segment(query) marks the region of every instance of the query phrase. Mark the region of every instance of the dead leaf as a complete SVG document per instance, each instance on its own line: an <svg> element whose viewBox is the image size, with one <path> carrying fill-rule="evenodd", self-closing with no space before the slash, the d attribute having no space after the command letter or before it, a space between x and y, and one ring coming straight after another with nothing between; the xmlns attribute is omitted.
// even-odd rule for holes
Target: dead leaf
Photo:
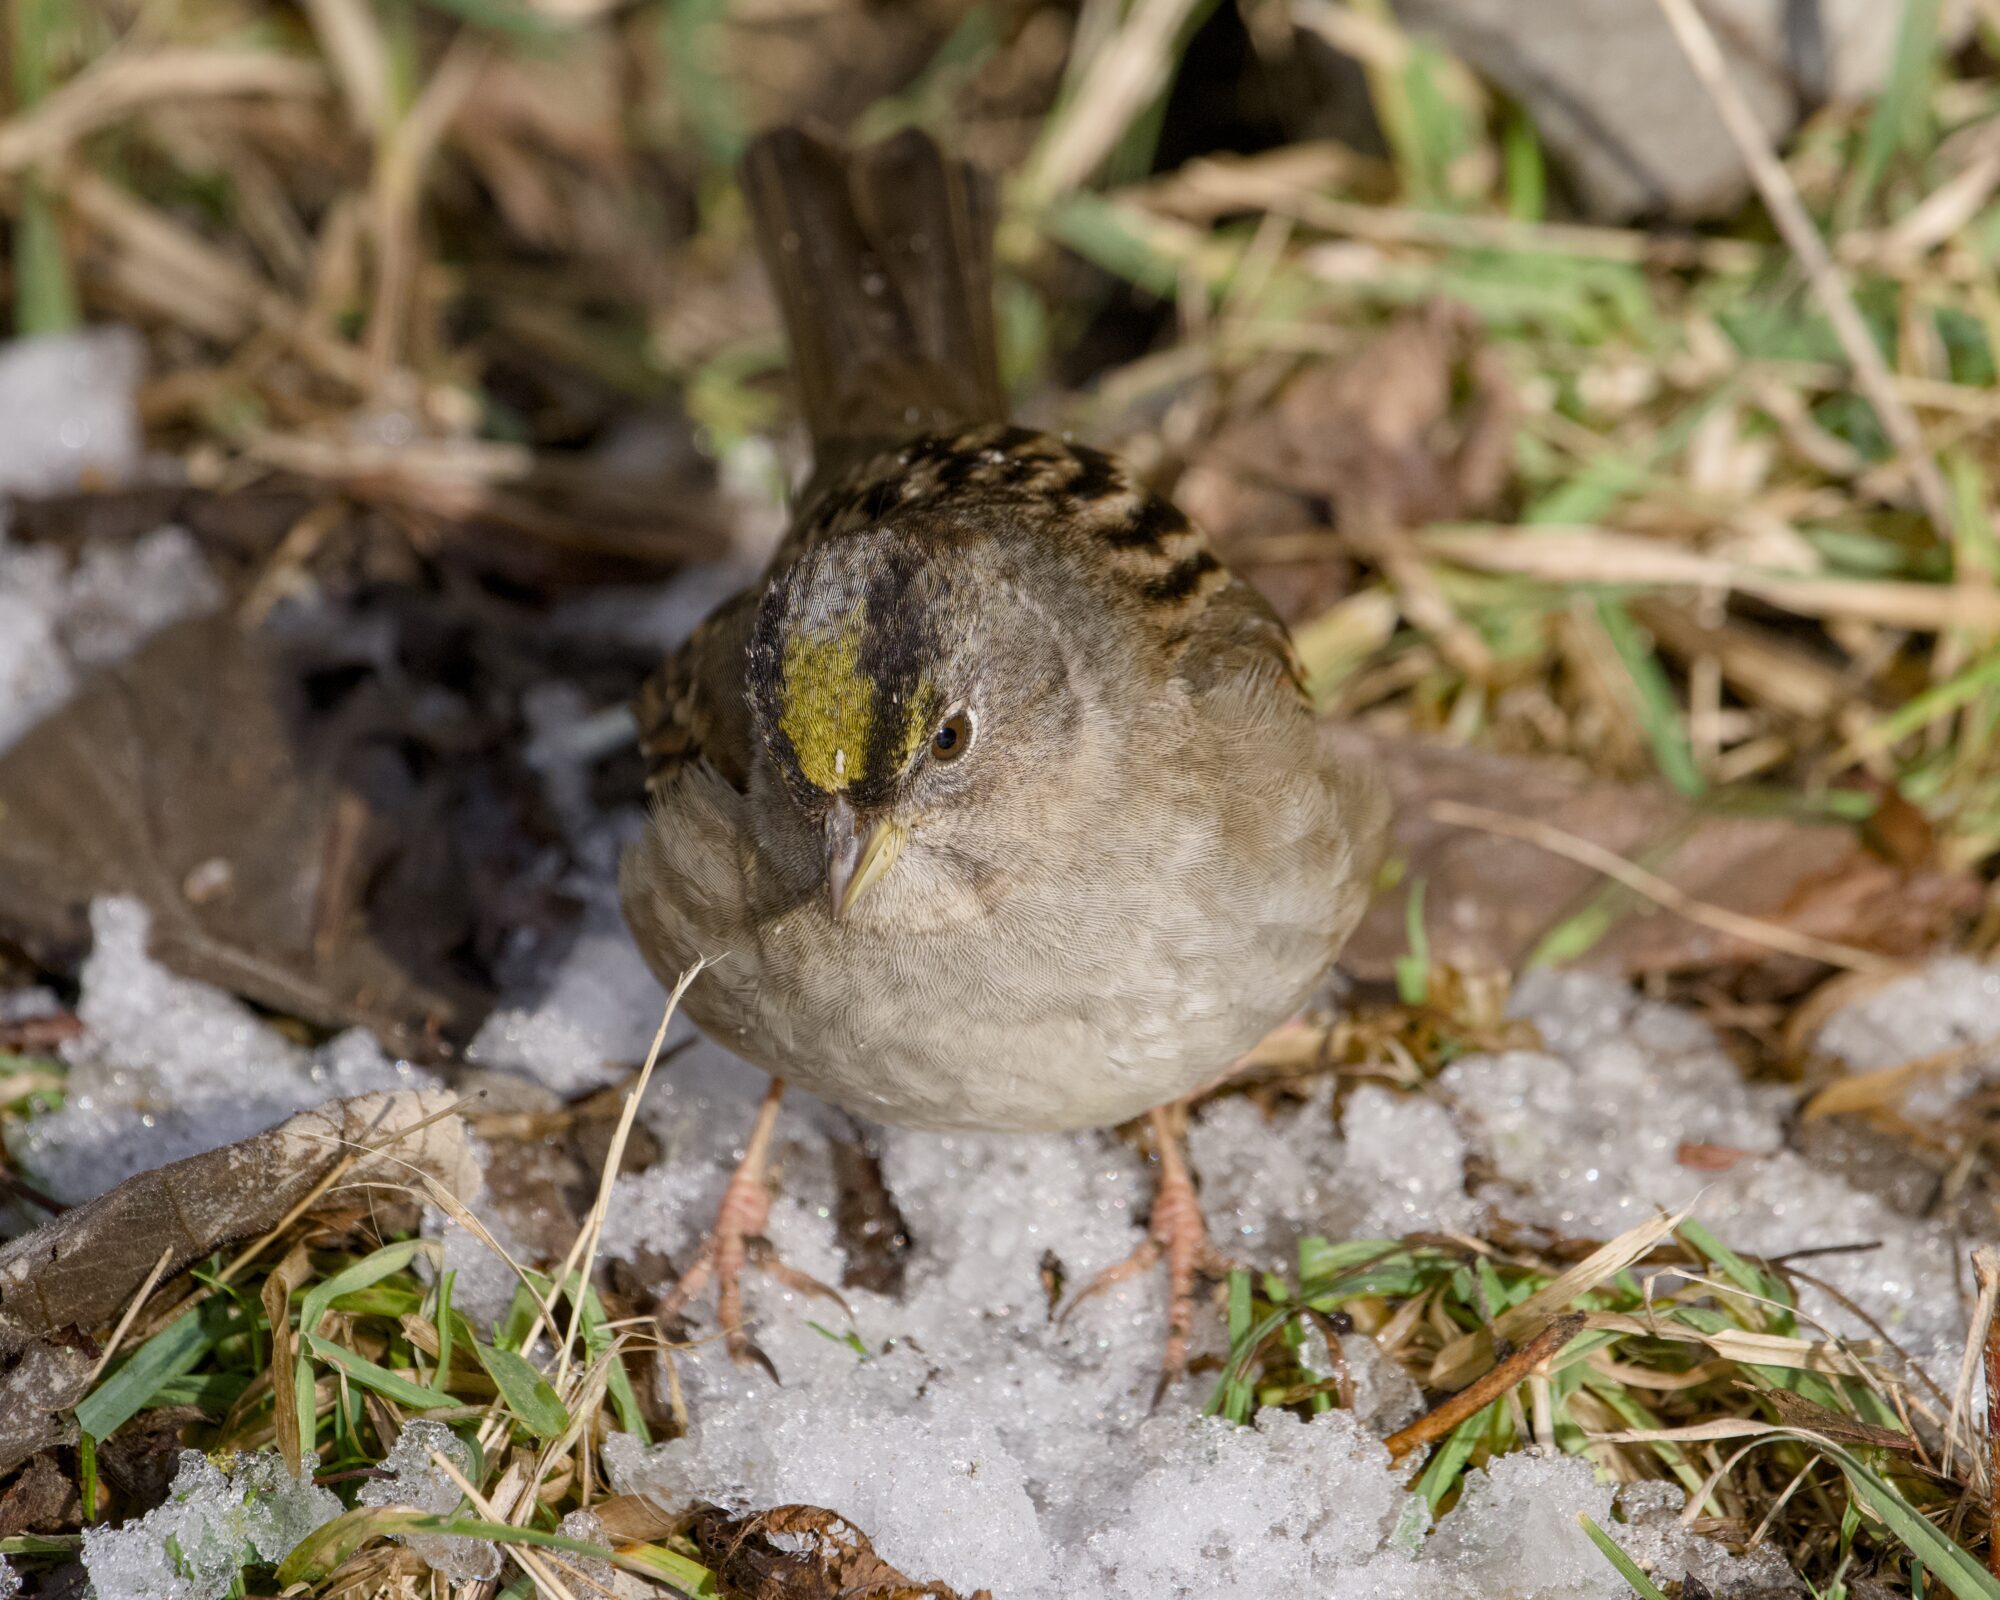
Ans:
<svg viewBox="0 0 2000 1600"><path fill-rule="evenodd" d="M435 1091L399 1091L354 1097L293 1117L266 1133L144 1173L0 1248L0 1356L30 1350L67 1328L95 1329L116 1318L170 1245L165 1278L226 1243L252 1238L273 1228L343 1156L358 1157L338 1187L349 1190L371 1184L407 1189L427 1175L463 1199L478 1193L482 1175L448 1095Z"/></svg>
<svg viewBox="0 0 2000 1600"><path fill-rule="evenodd" d="M1348 727L1328 730L1334 749L1381 772L1393 794L1391 858L1402 862L1401 884L1425 883L1425 921L1434 961L1461 971L1516 971L1544 937L1583 906L1605 883L1596 872L1522 841L1444 824L1430 814L1439 799L1484 806L1543 823L1643 864L1694 899L1821 939L1901 958L1933 948L1978 901L1978 886L1965 876L1903 870L1881 859L1850 827L1777 817L1706 814L1662 784L1601 780L1567 764L1483 753ZM1768 959L1769 952L1640 902L1629 904L1580 959L1580 965L1632 975L1681 972ZM1404 890L1379 896L1341 959L1344 966L1366 979L1387 979L1408 947Z"/></svg>
<svg viewBox="0 0 2000 1600"><path fill-rule="evenodd" d="M1709 1143L1684 1141L1678 1145L1676 1153L1677 1164L1688 1169L1707 1172L1726 1172L1744 1160L1755 1156L1755 1152Z"/></svg>
<svg viewBox="0 0 2000 1600"><path fill-rule="evenodd" d="M1885 1448L1906 1453L1916 1452L1917 1444L1906 1432L1864 1423L1793 1392L1778 1388L1758 1388L1757 1395L1776 1410L1783 1425L1823 1436L1838 1443Z"/></svg>
<svg viewBox="0 0 2000 1600"><path fill-rule="evenodd" d="M206 619L166 629L130 660L96 674L61 712L36 726L0 759L0 928L46 965L60 967L87 942L87 906L97 895L135 895L152 910L152 953L172 968L322 1026L366 1025L403 1052L435 1051L437 1040L476 1025L484 999L407 940L423 919L396 923L393 938L370 926L362 889L382 867L389 842L374 813L331 770L340 753L336 731L312 739L302 720L300 697L267 648L225 619Z"/></svg>
<svg viewBox="0 0 2000 1600"><path fill-rule="evenodd" d="M164 1502L178 1468L180 1454L188 1445L183 1436L192 1424L210 1421L199 1407L191 1405L148 1407L117 1430L111 1438L97 1442L99 1473L117 1489L125 1505L148 1507Z"/></svg>
<svg viewBox="0 0 2000 1600"><path fill-rule="evenodd" d="M8 1471L40 1451L75 1441L74 1407L84 1395L96 1366L98 1350L86 1338L68 1334L27 1338L0 1353L0 1472Z"/></svg>
<svg viewBox="0 0 2000 1600"><path fill-rule="evenodd" d="M598 1517L607 1540L614 1545L653 1542L679 1533L686 1524L687 1518L669 1514L647 1495L627 1494L609 1497L593 1503L591 1509Z"/></svg>
<svg viewBox="0 0 2000 1600"><path fill-rule="evenodd" d="M858 1287L893 1297L900 1297L912 1242L907 1226L873 1152L860 1137L835 1141L832 1146L838 1197L835 1219L838 1239L846 1260L841 1286Z"/></svg>
<svg viewBox="0 0 2000 1600"><path fill-rule="evenodd" d="M0 1539L16 1537L27 1533L63 1531L76 1526L80 1520L81 1504L77 1488L51 1455L44 1453L31 1457L0 1496Z"/></svg>
<svg viewBox="0 0 2000 1600"><path fill-rule="evenodd" d="M1982 1041L1952 1046L1885 1068L1849 1074L1833 1082L1813 1096L1801 1113L1807 1122L1832 1115L1861 1113L1895 1107L1911 1087L1927 1078L1958 1070L1993 1053L1991 1043Z"/></svg>
<svg viewBox="0 0 2000 1600"><path fill-rule="evenodd" d="M84 1031L81 1021L72 1012L58 1011L42 1015L26 1017L10 1023L0 1023L0 1053L17 1054L45 1053L53 1050L60 1044L78 1036Z"/></svg>
<svg viewBox="0 0 2000 1600"><path fill-rule="evenodd" d="M955 1591L941 1584L913 1581L876 1554L868 1537L835 1512L807 1505L788 1505L743 1518L732 1518L715 1507L697 1507L687 1532L724 1589L750 1600L961 1600ZM991 1600L990 1591L981 1589L966 1600ZM772 1538L783 1537L782 1547Z"/></svg>
<svg viewBox="0 0 2000 1600"><path fill-rule="evenodd" d="M1178 499L1214 540L1221 555L1268 595L1289 623L1317 614L1352 588L1351 556L1383 563L1385 541L1426 522L1474 516L1493 509L1508 480L1517 408L1510 383L1471 313L1442 301L1402 317L1350 361L1309 364L1281 389L1274 403L1225 426L1197 457L1177 488Z"/></svg>

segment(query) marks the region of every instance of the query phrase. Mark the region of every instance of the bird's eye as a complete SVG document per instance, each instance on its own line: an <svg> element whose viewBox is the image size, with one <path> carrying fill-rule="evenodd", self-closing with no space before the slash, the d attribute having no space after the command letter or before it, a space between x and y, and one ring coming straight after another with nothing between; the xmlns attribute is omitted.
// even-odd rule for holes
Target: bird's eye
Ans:
<svg viewBox="0 0 2000 1600"><path fill-rule="evenodd" d="M971 744L973 731L969 714L963 710L953 711L938 727L931 738L931 753L936 760L948 762L956 760L964 754Z"/></svg>

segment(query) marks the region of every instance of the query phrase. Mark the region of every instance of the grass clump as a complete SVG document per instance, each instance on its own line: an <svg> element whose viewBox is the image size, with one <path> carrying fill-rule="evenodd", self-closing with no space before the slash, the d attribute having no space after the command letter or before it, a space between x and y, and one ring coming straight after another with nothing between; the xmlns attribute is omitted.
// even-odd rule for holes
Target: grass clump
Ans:
<svg viewBox="0 0 2000 1600"><path fill-rule="evenodd" d="M334 1244L315 1220L294 1239L273 1241L255 1271L217 1255L194 1270L147 1320L161 1324L109 1366L74 1412L82 1437L78 1455L86 1523L97 1526L135 1511L94 1468L107 1442L165 1408L198 1415L186 1439L220 1464L274 1450L289 1470L339 1494L348 1508L275 1562L246 1551L246 1582L262 1577L315 1594L351 1593L356 1582L426 1574L407 1542L458 1537L495 1541L538 1583L580 1560L606 1561L684 1595L716 1593L706 1566L653 1515L651 1536L595 1545L564 1532L566 1515L608 1502L598 1450L612 1429L649 1440L652 1429L627 1362L640 1331L611 1319L597 1294L573 1272L561 1279L526 1270L506 1314L492 1328L478 1328L455 1304L439 1241L405 1234L374 1240L365 1228ZM355 1502L356 1490L379 1479L396 1441L416 1422L441 1425L462 1448L438 1466L460 1490L454 1510ZM83 1540L70 1537L0 1541L0 1551L26 1564L75 1553ZM578 1330L574 1348L564 1344L564 1328Z"/></svg>
<svg viewBox="0 0 2000 1600"><path fill-rule="evenodd" d="M1229 1283L1229 1353L1208 1410L1244 1423L1265 1405L1317 1412L1354 1398L1339 1337L1360 1331L1440 1400L1386 1442L1396 1461L1429 1450L1410 1485L1438 1514L1455 1503L1468 1472L1507 1452L1529 1447L1585 1457L1612 1482L1670 1479L1685 1489L1689 1524L1740 1549L1769 1543L1833 1595L1851 1566L1878 1573L1932 1574L1952 1594L1990 1600L2000 1589L1972 1555L1984 1532L1983 1444L1959 1409L1886 1340L1858 1341L1819 1334L1798 1309L1798 1281L1786 1264L1751 1262L1684 1215L1647 1223L1577 1259L1457 1237L1301 1243L1295 1280L1237 1272Z"/></svg>

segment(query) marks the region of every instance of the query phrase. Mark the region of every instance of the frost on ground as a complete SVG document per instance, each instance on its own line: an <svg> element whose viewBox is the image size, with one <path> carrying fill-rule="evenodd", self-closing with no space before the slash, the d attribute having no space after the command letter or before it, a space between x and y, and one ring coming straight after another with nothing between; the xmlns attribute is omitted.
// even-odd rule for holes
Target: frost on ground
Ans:
<svg viewBox="0 0 2000 1600"><path fill-rule="evenodd" d="M92 907L93 950L83 967L78 1013L86 1032L61 1047L71 1069L64 1108L35 1122L15 1140L13 1155L63 1201L79 1202L141 1171L254 1134L328 1100L383 1089L415 1087L436 1081L419 1068L387 1058L370 1035L353 1029L311 1052L283 1037L232 996L164 969L147 954L148 912L133 899L105 899Z"/></svg>
<svg viewBox="0 0 2000 1600"><path fill-rule="evenodd" d="M167 624L214 609L221 596L205 560L185 531L164 527L126 547L86 550L73 565L59 549L9 546L0 509L0 751L69 696L80 670L123 657ZM0 496L75 489L84 482L117 483L137 470L141 451L134 389L141 359L139 340L124 329L103 329L15 342L0 351Z"/></svg>
<svg viewBox="0 0 2000 1600"><path fill-rule="evenodd" d="M947 1136L882 1133L883 1170L917 1244L900 1298L847 1290L863 1355L835 1338L849 1330L836 1311L760 1282L750 1292L757 1333L786 1383L734 1371L712 1343L677 1358L697 1425L690 1439L612 1454L619 1485L744 1509L797 1500L831 1506L869 1530L883 1556L904 1569L1005 1596L1307 1593L1359 1597L1598 1597L1629 1592L1575 1526L1579 1509L1610 1527L1610 1496L1578 1461L1501 1461L1420 1546L1374 1435L1408 1418L1415 1393L1359 1336L1346 1340L1373 1433L1336 1414L1309 1425L1269 1417L1252 1433L1195 1418L1209 1380L1193 1380L1146 1418L1162 1313L1157 1282L1123 1287L1053 1326L1042 1270L1052 1251L1072 1286L1131 1249L1146 1199L1135 1156L1106 1137ZM1447 1071L1432 1098L1358 1087L1336 1123L1329 1090L1275 1120L1240 1099L1211 1106L1195 1123L1191 1148L1212 1227L1235 1256L1282 1266L1307 1232L1342 1238L1481 1229L1498 1214L1569 1235L1611 1236L1661 1208L1689 1203L1726 1241L1760 1254L1879 1238L1877 1250L1818 1262L1819 1271L1943 1372L1963 1335L1947 1240L1781 1149L1787 1091L1747 1088L1704 1025L1601 979L1565 976L1526 985L1519 1006L1543 1031L1548 1049L1465 1059ZM652 1107L653 1129L678 1158L619 1184L607 1248L688 1259L750 1108L713 1090ZM840 1118L795 1116L771 1236L787 1260L830 1282L843 1266L827 1204L834 1191L826 1144ZM1742 1562L1686 1534L1655 1505L1652 1518L1614 1529L1644 1562L1676 1580L1692 1569L1722 1595L1782 1580L1771 1559ZM1683 1167L1677 1153L1694 1142L1745 1152L1724 1175ZM2000 1035L2000 999L1964 1025ZM1842 1332L1867 1332L1824 1304L1812 1308ZM1468 1193L1469 1157L1494 1176Z"/></svg>
<svg viewBox="0 0 2000 1600"><path fill-rule="evenodd" d="M74 489L88 482L111 483L128 475L138 464L142 441L135 391L145 356L141 339L128 328L108 327L23 339L0 347L0 415L8 420L0 435L0 494L35 494Z"/></svg>
<svg viewBox="0 0 2000 1600"><path fill-rule="evenodd" d="M246 1548L267 1564L281 1561L302 1539L341 1512L340 1502L329 1490L293 1478L275 1451L240 1456L219 1465L198 1451L184 1450L166 1503L118 1529L91 1526L84 1531L82 1560L99 1600L222 1600L235 1591Z"/></svg>
<svg viewBox="0 0 2000 1600"><path fill-rule="evenodd" d="M1359 1415L1268 1416L1250 1431L1197 1417L1207 1380L1192 1380L1147 1415L1162 1315L1158 1283L1140 1280L1087 1303L1063 1326L1049 1319L1051 1273L1073 1286L1132 1248L1148 1197L1139 1157L1112 1136L947 1136L872 1130L800 1097L783 1122L773 1242L795 1267L837 1283L846 1264L835 1225L834 1145L870 1136L915 1244L900 1294L845 1289L853 1317L753 1278L750 1311L785 1385L734 1369L711 1342L677 1356L696 1429L651 1451L618 1439L609 1451L616 1486L746 1511L798 1500L839 1510L900 1569L1012 1598L1084 1593L1115 1599L1298 1592L1366 1600L1614 1600L1621 1583L1575 1526L1584 1510L1665 1577L1693 1571L1724 1597L1780 1581L1772 1560L1742 1562L1679 1529L1677 1489L1641 1485L1618 1502L1574 1459L1498 1461L1434 1531L1388 1472L1379 1438L1419 1408L1415 1386L1359 1334L1343 1342L1360 1391ZM1726 1241L1760 1253L1879 1237L1876 1251L1822 1259L1817 1268L1920 1352L1948 1356L1961 1332L1947 1240L1782 1148L1786 1091L1747 1088L1701 1024L1602 980L1570 977L1531 982L1519 997L1549 1048L1460 1060L1422 1097L1366 1085L1271 1119L1244 1100L1220 1101L1195 1121L1192 1150L1217 1236L1242 1259L1282 1264L1303 1232L1349 1237L1480 1228L1495 1215L1600 1237L1689 1199ZM224 996L159 970L144 956L137 912L113 902L97 908L98 951L86 972L78 1074L126 1095L119 1117L62 1112L36 1126L21 1153L38 1169L53 1155L73 1198L113 1180L153 1141L157 1160L303 1103L396 1068L357 1038L308 1054ZM712 1046L698 1045L664 1071L644 1112L665 1157L617 1186L604 1245L612 1257L687 1260L749 1121L760 1080ZM584 939L515 1020L539 1041L536 1066L567 1087L604 1073L607 1040L629 1049L656 1016L657 993L634 965L607 986L563 974L596 947ZM1985 970L1948 962L1899 986L1905 1003L1939 1008L1948 989L1960 1042L2000 1038L2000 1001ZM1676 1158L1686 1142L1745 1152L1726 1173L1690 1170ZM413 1458L395 1496L423 1493L425 1467ZM1868 1001L1879 1029L1897 1002L1895 989ZM240 1105L244 1083L258 1083L269 1112ZM1844 1013L1826 1034L1842 1040L1863 1023ZM110 1143L98 1165L88 1159L93 1128Z"/></svg>
<svg viewBox="0 0 2000 1600"><path fill-rule="evenodd" d="M461 1508L462 1492L449 1476L433 1463L432 1454L440 1454L468 1478L473 1471L471 1450L442 1423L418 1419L406 1424L382 1467L390 1476L364 1484L356 1498L361 1505L409 1508L447 1516ZM498 1577L502 1563L499 1548L490 1541L462 1536L417 1534L397 1537L433 1569L454 1581L467 1582Z"/></svg>

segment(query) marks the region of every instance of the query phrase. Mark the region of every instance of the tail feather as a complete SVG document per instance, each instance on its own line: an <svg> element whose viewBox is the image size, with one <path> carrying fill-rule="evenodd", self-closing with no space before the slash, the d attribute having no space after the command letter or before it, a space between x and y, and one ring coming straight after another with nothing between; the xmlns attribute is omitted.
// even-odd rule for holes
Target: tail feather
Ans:
<svg viewBox="0 0 2000 1600"><path fill-rule="evenodd" d="M892 438L1006 418L992 306L993 195L990 181L970 165L947 159L927 136L912 129L855 153L837 149L794 127L760 135L745 155L744 184L765 264L780 303L806 416L820 460Z"/></svg>

